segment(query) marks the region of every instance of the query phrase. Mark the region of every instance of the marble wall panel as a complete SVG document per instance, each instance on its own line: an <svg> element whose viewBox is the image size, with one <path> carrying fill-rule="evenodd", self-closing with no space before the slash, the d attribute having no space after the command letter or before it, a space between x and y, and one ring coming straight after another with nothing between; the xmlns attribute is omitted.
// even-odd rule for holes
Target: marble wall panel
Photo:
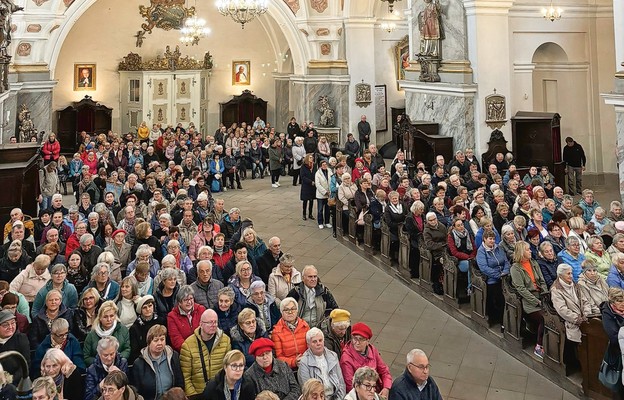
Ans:
<svg viewBox="0 0 624 400"><path fill-rule="evenodd" d="M2 130L2 143L8 143L11 136L17 136L17 96L15 93L11 93L0 105L0 110L2 110L3 115L0 115L0 124L4 125L5 122L7 122L7 112L10 112L9 116L9 120L6 126Z"/></svg>
<svg viewBox="0 0 624 400"><path fill-rule="evenodd" d="M34 125L38 132L43 131L48 132L52 130L52 92L20 92L17 97L16 109L20 108L22 104L26 104L31 113L31 117ZM12 110L11 115L16 115Z"/></svg>
<svg viewBox="0 0 624 400"><path fill-rule="evenodd" d="M289 103L289 91L290 83L288 80L276 79L275 82L275 107L276 113L275 126L279 132L286 131L287 124L290 118Z"/></svg>
<svg viewBox="0 0 624 400"><path fill-rule="evenodd" d="M324 83L314 82L310 83L304 82L297 82L290 87L290 91L291 107L294 112L294 115L300 123L303 121L313 121L318 127L320 118L320 113L317 109L317 102L321 96L328 96L331 108L335 109L335 125L341 128L344 137L348 133L349 125L349 106L348 85L335 82L328 82Z"/></svg>
<svg viewBox="0 0 624 400"><path fill-rule="evenodd" d="M468 60L467 33L467 29L465 12L462 0L451 0L442 4L442 27L444 32L445 38L442 42L442 56L443 60ZM414 18L411 19L412 25L412 31L414 34L413 43L415 44L412 53L419 53L420 34L417 15L424 9L426 4L424 0L412 0Z"/></svg>

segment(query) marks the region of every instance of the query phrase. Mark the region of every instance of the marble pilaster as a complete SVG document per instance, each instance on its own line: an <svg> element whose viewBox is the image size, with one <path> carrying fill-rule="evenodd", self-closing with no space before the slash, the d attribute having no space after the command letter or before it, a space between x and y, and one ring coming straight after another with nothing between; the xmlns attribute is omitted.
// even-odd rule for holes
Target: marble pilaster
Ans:
<svg viewBox="0 0 624 400"><path fill-rule="evenodd" d="M601 94L606 104L613 105L615 108L615 122L617 145L617 160L618 164L619 186L622 201L624 201L624 89L624 84L624 79L615 78L615 92Z"/></svg>
<svg viewBox="0 0 624 400"><path fill-rule="evenodd" d="M275 83L275 126L279 132L285 132L291 115L289 105L289 100L290 92L289 94L290 85L289 76L274 75Z"/></svg>

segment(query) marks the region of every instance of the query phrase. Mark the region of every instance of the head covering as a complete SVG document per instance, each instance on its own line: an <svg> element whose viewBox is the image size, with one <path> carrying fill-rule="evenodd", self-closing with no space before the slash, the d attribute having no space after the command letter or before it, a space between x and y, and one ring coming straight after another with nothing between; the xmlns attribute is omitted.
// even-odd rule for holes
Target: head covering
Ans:
<svg viewBox="0 0 624 400"><path fill-rule="evenodd" d="M615 229L619 231L624 231L624 221L619 221L615 223Z"/></svg>
<svg viewBox="0 0 624 400"><path fill-rule="evenodd" d="M367 339L371 339L372 337L372 331L369 326L364 323L360 322L359 322L352 326L352 328L351 332L352 336L361 336Z"/></svg>
<svg viewBox="0 0 624 400"><path fill-rule="evenodd" d="M16 318L15 314L8 310L4 310L0 311L0 324Z"/></svg>
<svg viewBox="0 0 624 400"><path fill-rule="evenodd" d="M197 201L204 201L208 200L208 198L205 192L200 193L197 197Z"/></svg>
<svg viewBox="0 0 624 400"><path fill-rule="evenodd" d="M22 252L22 243L21 241L16 239L11 242L7 251L9 253L13 253Z"/></svg>
<svg viewBox="0 0 624 400"><path fill-rule="evenodd" d="M349 311L342 309L335 309L331 311L330 316L332 322L341 322L350 321L350 317L351 315Z"/></svg>
<svg viewBox="0 0 624 400"><path fill-rule="evenodd" d="M118 229L114 231L111 236L113 238L115 238L116 235L120 233L122 233L126 235L127 235L127 231L126 231L123 229Z"/></svg>
<svg viewBox="0 0 624 400"><path fill-rule="evenodd" d="M146 295L139 298L136 303L136 311L139 315L141 312L142 308L145 304L149 302L154 303L155 301L153 296L151 295Z"/></svg>
<svg viewBox="0 0 624 400"><path fill-rule="evenodd" d="M253 341L249 349L249 353L254 356L257 356L265 352L273 349L274 345L273 341L267 338L260 338Z"/></svg>
<svg viewBox="0 0 624 400"><path fill-rule="evenodd" d="M355 159L355 163L359 162L358 161L362 163L363 164L364 164L364 160L360 157L359 157Z"/></svg>

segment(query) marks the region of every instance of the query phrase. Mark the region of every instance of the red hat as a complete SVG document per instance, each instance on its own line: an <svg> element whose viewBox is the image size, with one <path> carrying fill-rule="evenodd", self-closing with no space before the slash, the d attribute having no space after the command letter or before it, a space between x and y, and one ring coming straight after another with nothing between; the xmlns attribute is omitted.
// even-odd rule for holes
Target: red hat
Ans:
<svg viewBox="0 0 624 400"><path fill-rule="evenodd" d="M253 341L249 349L249 354L256 356L262 354L267 351L271 351L274 347L273 341L267 338L260 338Z"/></svg>
<svg viewBox="0 0 624 400"><path fill-rule="evenodd" d="M372 331L369 326L364 323L360 322L358 322L352 326L351 333L352 336L358 335L370 340L372 337Z"/></svg>
<svg viewBox="0 0 624 400"><path fill-rule="evenodd" d="M117 234L122 233L126 235L127 235L127 231L126 231L123 229L119 229L115 230L112 234L111 237L114 238Z"/></svg>
<svg viewBox="0 0 624 400"><path fill-rule="evenodd" d="M362 163L363 164L364 164L364 160L360 157L359 157L355 159L355 163L359 162L358 161Z"/></svg>

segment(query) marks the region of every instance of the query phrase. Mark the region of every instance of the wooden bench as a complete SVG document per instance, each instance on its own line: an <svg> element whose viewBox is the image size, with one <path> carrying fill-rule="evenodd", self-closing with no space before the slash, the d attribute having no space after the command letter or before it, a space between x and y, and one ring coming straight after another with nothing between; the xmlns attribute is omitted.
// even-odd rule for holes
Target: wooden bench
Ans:
<svg viewBox="0 0 624 400"><path fill-rule="evenodd" d="M467 273L461 272L458 267L459 259L447 254L444 257L443 267L444 275L443 279L444 295L444 300L446 303L458 308L460 303L468 301L468 295L467 291L468 277Z"/></svg>
<svg viewBox="0 0 624 400"><path fill-rule="evenodd" d="M341 242L344 238L344 232L342 214L343 203L341 202L339 198L336 198L336 206L335 204L336 212L336 216L335 220L336 226L336 238Z"/></svg>
<svg viewBox="0 0 624 400"><path fill-rule="evenodd" d="M430 292L434 291L433 290L432 285L433 284L432 279L433 255L430 251L423 246L420 246L420 253L421 257L419 269L419 277L422 288Z"/></svg>
<svg viewBox="0 0 624 400"><path fill-rule="evenodd" d="M598 381L598 372L609 341L600 318L590 318L588 322L581 324L582 339L579 348L578 355L581 366L582 376L582 385L584 394L594 399L611 399L613 394Z"/></svg>
<svg viewBox="0 0 624 400"><path fill-rule="evenodd" d="M400 274L404 279L409 280L411 279L410 262L410 254L411 248L410 237L403 229L399 229L399 245L398 266L398 270Z"/></svg>
<svg viewBox="0 0 624 400"><path fill-rule="evenodd" d="M504 340L513 346L522 349L522 343L523 339L521 335L521 330L523 311L521 297L512 285L511 281L511 277L509 275L502 277L502 285L505 302L505 306L503 319L503 323L505 328L503 336Z"/></svg>
<svg viewBox="0 0 624 400"><path fill-rule="evenodd" d="M390 249L390 235L389 228L384 219L382 217L381 222L381 233L380 248L381 258L384 263L391 266Z"/></svg>
<svg viewBox="0 0 624 400"><path fill-rule="evenodd" d="M364 217L364 223L365 221L364 230L364 248L367 254L371 255L375 253L375 248L373 242L373 235L374 231L373 224L373 216L368 212Z"/></svg>
<svg viewBox="0 0 624 400"><path fill-rule="evenodd" d="M543 344L544 356L543 361L545 365L565 376L566 372L566 367L564 361L564 351L566 336L565 322L557 313L551 301L550 293L545 293L542 297L544 321L544 327Z"/></svg>
<svg viewBox="0 0 624 400"><path fill-rule="evenodd" d="M469 266L471 274L471 280L472 292L470 297L471 307L471 318L484 327L489 328L489 325L487 311L487 278L480 270L475 260L471 260Z"/></svg>
<svg viewBox="0 0 624 400"><path fill-rule="evenodd" d="M351 201L350 202L349 207L349 211L348 234L348 239L354 244L356 244L356 238L357 220L358 216L356 212L355 204Z"/></svg>

